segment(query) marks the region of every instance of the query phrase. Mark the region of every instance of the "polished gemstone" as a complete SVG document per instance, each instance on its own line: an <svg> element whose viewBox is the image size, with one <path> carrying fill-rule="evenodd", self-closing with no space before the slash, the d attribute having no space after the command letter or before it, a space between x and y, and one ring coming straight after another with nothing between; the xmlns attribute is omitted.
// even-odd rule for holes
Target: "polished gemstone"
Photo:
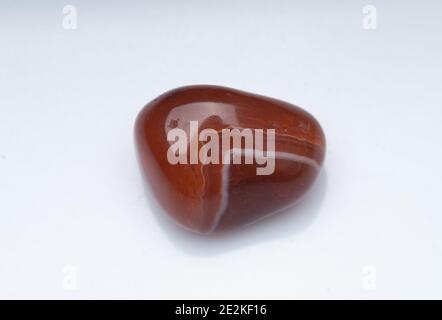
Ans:
<svg viewBox="0 0 442 320"><path fill-rule="evenodd" d="M296 106L276 99L224 87L205 85L197 85L178 88L164 93L146 105L138 115L135 126L135 136L140 166L147 182L160 205L173 220L185 228L199 233L209 233L249 224L260 218L271 215L296 203L312 185L318 174L325 156L325 136L317 120L307 112Z"/></svg>

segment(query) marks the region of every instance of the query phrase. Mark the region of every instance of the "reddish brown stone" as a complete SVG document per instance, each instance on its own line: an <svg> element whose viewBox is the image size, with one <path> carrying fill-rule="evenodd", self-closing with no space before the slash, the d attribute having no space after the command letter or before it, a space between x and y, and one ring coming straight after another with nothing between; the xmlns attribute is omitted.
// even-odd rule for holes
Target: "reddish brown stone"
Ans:
<svg viewBox="0 0 442 320"><path fill-rule="evenodd" d="M146 105L139 114L135 126L135 137L140 163L143 173L159 203L172 219L182 226L196 232L207 233L250 223L262 217L272 214L292 205L307 191L314 181L323 162L325 153L325 138L319 123L307 112L291 104L278 100L229 88L204 85L179 88L166 92ZM191 163L189 152L186 157L187 163L171 164L167 157L168 149L175 143L167 139L169 131L178 127L190 136L190 121L198 121L199 132L210 127L218 133L221 145L223 129L241 129L250 128L255 133L259 129L275 129L275 154L274 171L267 175L257 175L257 169L265 165L255 163L256 159L250 164L245 164L244 155L240 164L222 164L222 156L219 163L202 164L199 157L196 163ZM244 139L237 154L247 154ZM189 138L186 148L190 153L193 139ZM195 144L199 150L207 142L199 141ZM264 139L264 151L269 138ZM221 146L218 153L222 154Z"/></svg>

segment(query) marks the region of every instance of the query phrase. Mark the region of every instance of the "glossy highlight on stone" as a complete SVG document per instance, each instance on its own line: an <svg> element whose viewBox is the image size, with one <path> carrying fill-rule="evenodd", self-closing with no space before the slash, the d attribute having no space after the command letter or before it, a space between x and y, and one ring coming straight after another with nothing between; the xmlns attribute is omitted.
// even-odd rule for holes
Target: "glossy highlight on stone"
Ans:
<svg viewBox="0 0 442 320"><path fill-rule="evenodd" d="M167 92L148 103L139 113L135 125L135 139L141 169L147 182L160 205L173 220L186 229L201 233L211 233L249 224L261 218L275 213L293 205L302 197L314 182L324 161L325 151L325 136L317 120L307 112L296 106L279 100L230 88L207 85L197 85L178 88ZM243 139L240 148L235 149L238 157L242 159L241 163L226 163L221 145L226 129L250 129L254 132L270 132L274 128L275 136L274 167L270 174L262 175L256 174L263 165L257 156L252 163L245 164L245 156L253 152ZM198 133L208 129L219 134L219 148L220 162L202 163L198 157L190 160L191 155L172 149L175 142L170 139L171 134L178 129L187 134L189 140L183 140L188 151L197 148L201 155L201 150L207 142L218 139L199 140L192 132L192 123L198 123ZM171 163L168 153L173 156L182 155L181 163ZM263 149L270 146L270 135L265 135ZM255 135L253 149L258 143L258 136ZM214 148L208 154L213 156ZM234 150L230 149L232 155Z"/></svg>

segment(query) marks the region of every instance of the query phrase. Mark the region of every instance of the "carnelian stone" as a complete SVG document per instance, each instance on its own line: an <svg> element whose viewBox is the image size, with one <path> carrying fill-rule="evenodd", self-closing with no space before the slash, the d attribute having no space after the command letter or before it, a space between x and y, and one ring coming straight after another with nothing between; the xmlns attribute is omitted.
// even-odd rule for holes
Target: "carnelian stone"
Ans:
<svg viewBox="0 0 442 320"><path fill-rule="evenodd" d="M244 225L287 208L299 200L314 182L323 163L325 154L325 136L317 120L307 112L292 104L271 98L224 87L205 85L198 85L178 88L164 93L146 105L138 115L135 125L135 137L139 161L144 176L160 205L173 220L185 228L196 232L207 233ZM233 131L237 134L239 145L235 145ZM202 137L203 132L213 133ZM271 148L272 140L274 144L273 154Z"/></svg>

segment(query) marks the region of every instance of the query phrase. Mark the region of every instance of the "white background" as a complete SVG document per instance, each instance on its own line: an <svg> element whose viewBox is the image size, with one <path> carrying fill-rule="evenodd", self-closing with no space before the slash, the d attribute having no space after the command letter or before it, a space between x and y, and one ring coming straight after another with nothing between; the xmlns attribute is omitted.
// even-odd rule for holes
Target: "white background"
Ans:
<svg viewBox="0 0 442 320"><path fill-rule="evenodd" d="M229 1L114 1L1 1L0 9L0 298L442 298L442 206L441 202L442 70L442 5L440 1ZM228 86L289 101L308 110L321 122L329 142L324 170L304 202L293 210L224 237L200 237L179 229L158 213L155 202L146 196L134 153L133 122L143 105L168 89L191 84L212 84ZM78 11L78 30L63 30L63 5L74 4ZM368 4L377 6L377 30L363 29L363 7Z"/></svg>

